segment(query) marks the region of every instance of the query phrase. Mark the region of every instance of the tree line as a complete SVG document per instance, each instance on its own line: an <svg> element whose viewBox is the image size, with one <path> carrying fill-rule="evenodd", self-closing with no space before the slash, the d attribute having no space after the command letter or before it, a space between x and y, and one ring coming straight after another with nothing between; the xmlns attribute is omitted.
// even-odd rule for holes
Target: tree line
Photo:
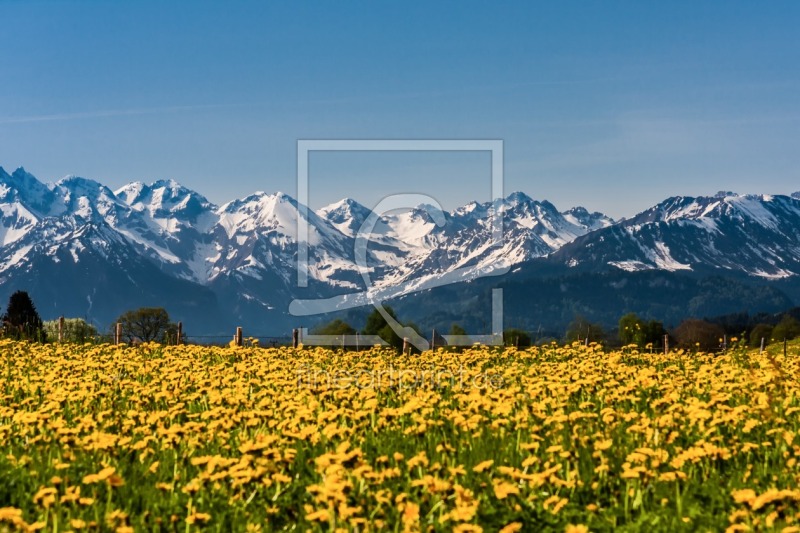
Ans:
<svg viewBox="0 0 800 533"><path fill-rule="evenodd" d="M518 328L506 328L503 332L503 343L507 346L526 347L536 344L545 344L555 341L589 343L593 342L619 346L635 345L643 350L663 349L665 340L673 347L697 351L716 351L734 339L742 341L752 347L760 346L763 338L764 345L800 337L800 321L790 314L784 314L776 324L763 322L732 330L713 320L690 318L684 320L675 328L668 330L662 322L650 319L646 320L634 313L628 313L620 318L616 332L609 333L603 326L580 316L571 321L562 339L550 337L534 339L531 332ZM311 331L316 334L337 335L354 335L358 332L362 334L377 335L393 347L401 348L404 341L392 330L378 311L373 311L367 318L364 326L360 331L341 319L336 319ZM391 307L386 307L388 314L403 325L412 327L421 334L420 330L413 323L400 321ZM449 335L467 335L466 331L458 324L451 324Z"/></svg>
<svg viewBox="0 0 800 533"><path fill-rule="evenodd" d="M98 341L103 337L95 326L80 318L65 318L61 324L59 320L42 321L32 300L26 291L16 291L10 296L6 310L0 319L2 323L2 337L40 342L48 342L58 340L60 331L63 341L81 343ZM146 307L128 311L119 316L115 322L121 325L122 341L127 343L148 342L176 343L178 327L170 318L168 312L162 307ZM113 337L115 325L105 336Z"/></svg>
<svg viewBox="0 0 800 533"><path fill-rule="evenodd" d="M503 341L506 346L524 347L555 341L634 345L642 349L663 349L665 337L671 346L691 350L714 351L720 348L724 338L735 337L753 347L779 342L800 337L800 320L795 316L800 310L793 310L770 322L771 317L766 315L749 316L735 315L708 320L688 318L669 332L660 321L643 319L634 313L626 314L619 319L616 335L610 334L600 325L578 315L567 328L563 339L533 339L530 332L517 328L508 328L503 331ZM30 296L24 291L16 291L10 296L6 309L1 318L3 337L44 342L58 340L60 328L62 340L81 343L96 341L102 337L97 328L80 318L67 318L60 324L58 320L42 321ZM131 344L141 342L177 343L178 327L163 307L146 307L124 312L114 322L121 325L121 341ZM377 335L393 347L401 349L404 343L378 311L374 310L367 318L360 332L340 318L313 329L312 333L322 335ZM401 322L392 308L387 306L385 310L393 319L425 336L413 322ZM448 333L452 335L468 335L459 324L452 324ZM108 336L114 336L113 326Z"/></svg>

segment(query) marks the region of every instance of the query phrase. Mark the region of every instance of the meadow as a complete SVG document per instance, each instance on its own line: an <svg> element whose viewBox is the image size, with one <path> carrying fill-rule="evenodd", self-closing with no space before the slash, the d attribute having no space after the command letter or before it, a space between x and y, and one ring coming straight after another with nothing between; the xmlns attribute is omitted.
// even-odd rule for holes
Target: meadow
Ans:
<svg viewBox="0 0 800 533"><path fill-rule="evenodd" d="M459 354L442 350L404 357L382 348L353 353L319 348L237 348L39 344L0 340L0 531L28 530L179 531L505 531L800 531L800 353L794 344L785 358L781 345L762 354L737 347L721 355L674 352L667 354L640 353L634 346L607 353L598 346L552 346L523 350L474 347Z"/></svg>

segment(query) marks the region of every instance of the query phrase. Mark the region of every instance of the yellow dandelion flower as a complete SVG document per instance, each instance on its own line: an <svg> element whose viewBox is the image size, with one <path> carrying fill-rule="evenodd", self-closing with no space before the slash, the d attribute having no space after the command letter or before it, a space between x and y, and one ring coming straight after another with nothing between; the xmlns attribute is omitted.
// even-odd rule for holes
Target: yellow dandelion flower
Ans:
<svg viewBox="0 0 800 533"><path fill-rule="evenodd" d="M589 533L589 528L585 525L578 525L570 524L566 526L565 533Z"/></svg>
<svg viewBox="0 0 800 533"><path fill-rule="evenodd" d="M318 521L324 523L330 521L330 512L326 509L321 509L316 511L306 514L305 518L309 521Z"/></svg>
<svg viewBox="0 0 800 533"><path fill-rule="evenodd" d="M494 460L486 460L482 462L473 467L473 472L480 473L486 470L491 467L494 463Z"/></svg>
<svg viewBox="0 0 800 533"><path fill-rule="evenodd" d="M499 499L504 499L512 494L518 494L520 493L519 489L516 485L506 482L498 480L494 480L493 485L495 497Z"/></svg>
<svg viewBox="0 0 800 533"><path fill-rule="evenodd" d="M117 470L113 467L106 467L101 470L96 474L90 474L86 476L82 479L83 484L89 484L98 483L106 480L112 476Z"/></svg>
<svg viewBox="0 0 800 533"><path fill-rule="evenodd" d="M205 523L211 520L211 515L207 513L196 512L192 512L186 519L186 523L189 524L201 523Z"/></svg>

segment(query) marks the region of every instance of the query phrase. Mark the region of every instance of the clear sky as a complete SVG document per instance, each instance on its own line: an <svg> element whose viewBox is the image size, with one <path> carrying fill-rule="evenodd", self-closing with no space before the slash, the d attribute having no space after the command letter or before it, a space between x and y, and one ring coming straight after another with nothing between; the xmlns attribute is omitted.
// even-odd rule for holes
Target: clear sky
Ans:
<svg viewBox="0 0 800 533"><path fill-rule="evenodd" d="M220 203L260 190L296 193L296 139L503 139L505 148L505 191L523 190L536 199L550 199L562 210L577 204L615 216L629 216L671 195L712 194L721 189L739 192L787 193L800 190L800 2L398 2L129 2L0 0L0 165L10 170L20 165L47 182L74 173L116 187L130 181L172 178ZM313 208L349 195L371 207L382 195L410 191L430 194L448 208L489 197L489 159L485 154L320 154L312 156L310 190Z"/></svg>

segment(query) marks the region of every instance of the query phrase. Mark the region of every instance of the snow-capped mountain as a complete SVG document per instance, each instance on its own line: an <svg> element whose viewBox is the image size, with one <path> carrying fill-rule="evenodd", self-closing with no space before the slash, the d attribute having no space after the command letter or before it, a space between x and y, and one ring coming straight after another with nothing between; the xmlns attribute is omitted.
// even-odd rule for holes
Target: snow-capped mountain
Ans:
<svg viewBox="0 0 800 533"><path fill-rule="evenodd" d="M61 314L89 317L108 325L119 312L141 305L166 305L193 317L202 314L223 330L230 324L263 324L282 329L289 322L288 305L294 299L336 298L365 290L381 298L389 298L453 281L467 281L542 257L570 271L608 269L631 272L653 270L696 272L709 269L738 273L761 279L779 279L800 274L800 192L790 196L742 196L723 192L714 197L673 197L627 220L619 222L577 206L561 213L551 202L534 200L520 191L492 202L473 202L446 213L424 204L412 209L378 214L348 198L314 212L284 193L257 193L218 206L172 180L131 183L115 191L95 181L73 176L46 185L21 168L10 174L0 169L0 301L16 288L32 289L45 318ZM308 228L307 288L298 288L298 220ZM502 221L502 239L494 241L495 216Z"/></svg>
<svg viewBox="0 0 800 533"><path fill-rule="evenodd" d="M95 280L104 278L95 269L117 273L133 285L143 285L140 265L148 265L148 277L157 271L166 279L176 279L207 288L226 304L243 312L284 311L289 301L301 292L317 298L371 288L397 294L419 288L455 270L462 280L502 269L523 260L544 255L597 226L611 223L610 219L580 210L561 214L548 202L537 202L519 192L492 203L473 203L448 213L434 213L426 205L403 212L390 212L371 221L364 265L360 265L355 250L360 231L372 210L348 198L315 212L283 193L256 193L221 206L169 179L147 184L137 181L114 191L96 181L70 175L52 184L44 184L21 168L10 175L0 168L0 278L8 288L42 272L83 272L82 279L59 285L62 291L74 290L84 315L97 308L91 301L99 286L84 294ZM308 231L308 290L296 289L298 252L297 234L299 217L304 217ZM502 216L505 231L500 246L491 246L493 212ZM394 290L406 281L403 290ZM114 288L103 287L111 295Z"/></svg>
<svg viewBox="0 0 800 533"><path fill-rule="evenodd" d="M591 213L583 207L574 207L562 213L565 219L575 225L583 227L589 231L593 231L599 229L612 225L615 221L602 213L596 212Z"/></svg>
<svg viewBox="0 0 800 533"><path fill-rule="evenodd" d="M397 286L402 282L407 290L418 290L448 274L450 280L466 280L506 269L518 263L546 255L597 227L604 227L614 222L610 218L597 214L591 215L582 208L578 208L578 213L585 213L585 221L576 217L573 210L561 214L549 201L539 202L520 192L515 192L504 199L483 203L474 202L450 212L442 213L441 224L437 223L433 209L424 206L405 212L381 217L382 228L378 235L372 236L372 241L397 250L394 256L388 254L384 255L384 272L376 287ZM502 217L502 238L497 241L493 239L493 216Z"/></svg>
<svg viewBox="0 0 800 533"><path fill-rule="evenodd" d="M354 200L347 198L329 205L319 210L317 214L326 220L342 233L349 237L355 237L368 217L372 212L371 210Z"/></svg>
<svg viewBox="0 0 800 533"><path fill-rule="evenodd" d="M710 197L674 197L617 224L591 233L561 248L552 258L571 267L580 267L596 270L610 266L629 271L653 270L690 271L714 269L769 279L780 279L800 274L800 198L795 196L741 195L729 192L722 192Z"/></svg>

